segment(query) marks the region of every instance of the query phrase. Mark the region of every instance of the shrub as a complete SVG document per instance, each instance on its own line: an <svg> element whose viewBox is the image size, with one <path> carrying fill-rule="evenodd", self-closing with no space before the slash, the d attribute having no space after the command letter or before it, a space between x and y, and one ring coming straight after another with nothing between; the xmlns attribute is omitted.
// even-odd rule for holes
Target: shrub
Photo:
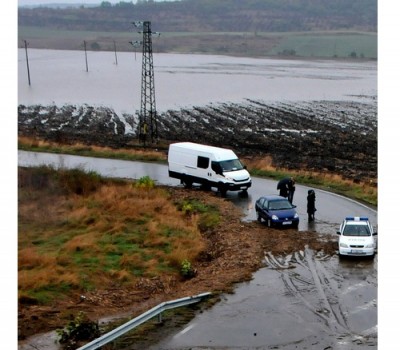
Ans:
<svg viewBox="0 0 400 350"><path fill-rule="evenodd" d="M205 232L214 228L220 223L220 216L218 212L209 212L201 214L198 224L198 227L201 232Z"/></svg>
<svg viewBox="0 0 400 350"><path fill-rule="evenodd" d="M189 279L194 277L195 276L197 272L192 266L191 262L186 259L182 261L181 266L181 274L185 279Z"/></svg>
<svg viewBox="0 0 400 350"><path fill-rule="evenodd" d="M79 312L79 313L74 319L70 321L64 329L58 329L57 332L59 339L60 344L63 344L63 349L75 349L78 341L90 341L99 337L100 335L99 327L98 323L90 320L83 312Z"/></svg>
<svg viewBox="0 0 400 350"><path fill-rule="evenodd" d="M148 176L143 176L145 177L142 177L138 180L136 181L135 186L137 188L150 189L155 187L155 181L153 180Z"/></svg>

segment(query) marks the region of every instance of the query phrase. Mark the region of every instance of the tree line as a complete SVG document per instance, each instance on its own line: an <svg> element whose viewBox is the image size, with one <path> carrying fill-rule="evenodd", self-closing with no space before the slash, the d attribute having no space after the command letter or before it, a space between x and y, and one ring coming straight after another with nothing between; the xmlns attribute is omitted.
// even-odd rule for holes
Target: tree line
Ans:
<svg viewBox="0 0 400 350"><path fill-rule="evenodd" d="M128 31L131 26L131 22L135 20L148 20L153 23L152 28L157 31L172 32L282 32L305 31L335 31L339 30L377 32L377 0L226 0L189 0L157 2L153 0L138 0L137 3L123 1L113 4L108 1L103 1L96 7L62 8L52 8L43 6L34 8L18 8L18 25L68 30L113 31Z"/></svg>

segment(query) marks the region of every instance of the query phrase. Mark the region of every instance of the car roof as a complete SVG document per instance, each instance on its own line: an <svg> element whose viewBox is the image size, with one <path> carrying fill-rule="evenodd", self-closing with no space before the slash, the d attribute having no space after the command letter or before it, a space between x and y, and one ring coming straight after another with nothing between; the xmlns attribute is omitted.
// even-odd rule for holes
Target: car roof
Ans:
<svg viewBox="0 0 400 350"><path fill-rule="evenodd" d="M368 225L368 222L364 221L345 221L345 224L348 225Z"/></svg>
<svg viewBox="0 0 400 350"><path fill-rule="evenodd" d="M346 217L343 222L344 224L349 225L368 225L369 221L370 220L366 217Z"/></svg>
<svg viewBox="0 0 400 350"><path fill-rule="evenodd" d="M263 196L259 198L259 200L264 198L265 199L269 200L267 201L282 200L287 200L287 198L277 195L265 195L267 196Z"/></svg>

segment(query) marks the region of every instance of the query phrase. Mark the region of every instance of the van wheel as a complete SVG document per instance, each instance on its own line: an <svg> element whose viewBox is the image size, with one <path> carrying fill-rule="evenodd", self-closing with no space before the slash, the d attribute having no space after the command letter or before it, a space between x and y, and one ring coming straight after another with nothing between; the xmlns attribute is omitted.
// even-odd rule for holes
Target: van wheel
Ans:
<svg viewBox="0 0 400 350"><path fill-rule="evenodd" d="M247 198L248 196L248 192L247 190L243 190L239 192L238 191L238 196L243 198Z"/></svg>
<svg viewBox="0 0 400 350"><path fill-rule="evenodd" d="M226 197L227 191L224 187L225 186L220 185L222 186L218 186L220 187L218 188L221 195L221 197Z"/></svg>
<svg viewBox="0 0 400 350"><path fill-rule="evenodd" d="M203 184L201 187L202 190L206 191L210 191L211 190L211 186L208 184Z"/></svg>
<svg viewBox="0 0 400 350"><path fill-rule="evenodd" d="M191 188L192 186L192 182L186 178L184 178L183 180L182 178L182 183L183 183L185 188Z"/></svg>

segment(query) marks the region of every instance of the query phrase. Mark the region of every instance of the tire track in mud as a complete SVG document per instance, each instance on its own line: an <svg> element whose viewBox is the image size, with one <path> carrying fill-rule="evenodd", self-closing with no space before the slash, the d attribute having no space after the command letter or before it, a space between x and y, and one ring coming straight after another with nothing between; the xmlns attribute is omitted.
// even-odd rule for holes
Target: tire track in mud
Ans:
<svg viewBox="0 0 400 350"><path fill-rule="evenodd" d="M323 272L320 265L315 259L311 250L306 249L305 257L319 296L322 306L319 312L320 312L327 316L327 320L330 328L331 329L337 332L342 332L346 333L350 331L340 307L336 308L334 304L338 305L338 289L333 289L329 279L327 277Z"/></svg>
<svg viewBox="0 0 400 350"><path fill-rule="evenodd" d="M373 346L376 342L370 339L376 337L377 327L373 326L360 332L353 331L348 321L348 316L360 312L376 307L376 299L371 300L357 307L352 306L350 311L345 304L342 306L340 296L346 293L346 291L341 291L341 287L344 277L341 275L327 270L323 263L330 260L332 258L322 252L315 253L307 247L302 251L296 252L285 257L275 257L269 252L265 252L265 259L267 266L280 272L282 280L288 295L292 296L302 304L325 324L327 332L336 334L337 344L340 348L347 349L350 344ZM358 290L364 286L364 282L359 285L347 288L352 291Z"/></svg>

